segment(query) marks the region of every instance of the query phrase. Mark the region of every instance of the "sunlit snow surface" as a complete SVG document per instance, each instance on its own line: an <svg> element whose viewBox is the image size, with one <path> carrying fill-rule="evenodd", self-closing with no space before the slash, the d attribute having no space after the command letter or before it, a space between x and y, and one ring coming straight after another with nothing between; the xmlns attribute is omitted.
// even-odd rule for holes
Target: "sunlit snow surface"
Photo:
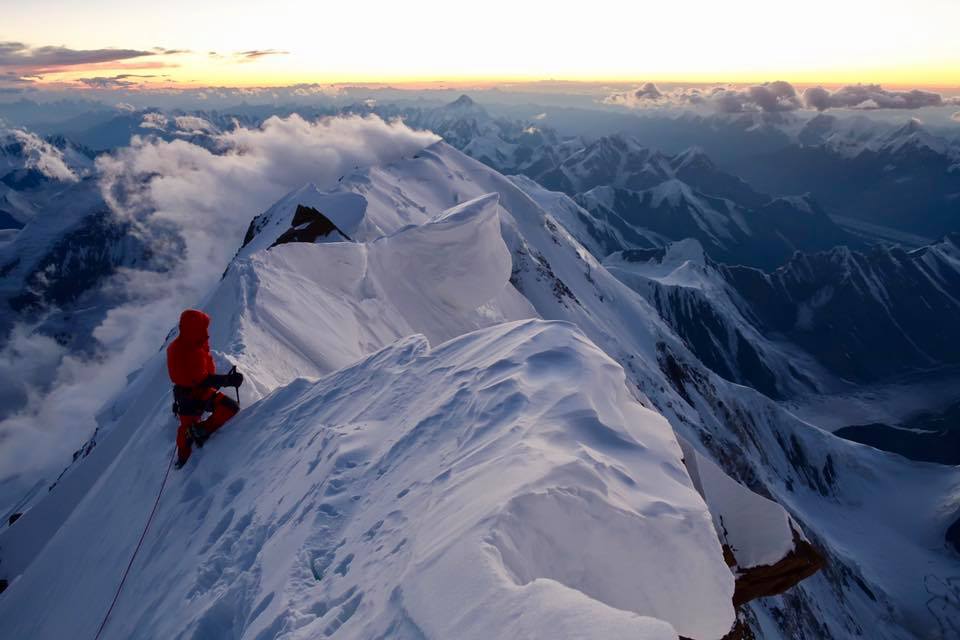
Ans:
<svg viewBox="0 0 960 640"><path fill-rule="evenodd" d="M250 259L256 277L225 280L207 307L221 324L239 326L231 350L249 376L248 396L277 387L220 432L183 470L173 475L153 526L104 637L321 637L339 631L338 637L527 637L720 638L733 623L732 576L724 563L709 513L682 465L680 449L666 420L640 405L627 390L623 370L572 325L535 320L500 323L434 346L424 336L405 337L355 364L339 368L374 345L417 330L438 336L501 320L510 311L526 311L509 282L509 255L500 236L494 196L452 209L426 224L365 245L281 245ZM93 635L146 518L171 448L172 424L162 391L153 387L137 402L152 407L134 433L111 433L130 440L30 568L0 601L0 629L5 637L58 637ZM399 273L420 275L419 288L396 299ZM308 370L339 370L323 379L290 378ZM224 347L225 334L214 330L214 345ZM398 260L424 256L419 268ZM141 375L159 375L158 361ZM459 260L461 271L438 269Z"/></svg>

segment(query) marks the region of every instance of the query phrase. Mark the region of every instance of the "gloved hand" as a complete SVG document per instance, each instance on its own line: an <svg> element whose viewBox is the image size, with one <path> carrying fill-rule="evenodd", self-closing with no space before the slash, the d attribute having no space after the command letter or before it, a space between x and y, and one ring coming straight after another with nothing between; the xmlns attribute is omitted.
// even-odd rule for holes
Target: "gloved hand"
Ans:
<svg viewBox="0 0 960 640"><path fill-rule="evenodd" d="M244 375L237 371L233 370L225 376L226 382L225 386L237 387L241 386L244 380Z"/></svg>

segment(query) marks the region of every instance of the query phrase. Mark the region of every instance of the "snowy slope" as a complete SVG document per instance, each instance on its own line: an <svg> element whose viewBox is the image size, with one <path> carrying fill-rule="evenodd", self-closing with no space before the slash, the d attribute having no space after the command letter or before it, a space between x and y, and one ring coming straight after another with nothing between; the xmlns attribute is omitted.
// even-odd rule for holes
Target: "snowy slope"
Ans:
<svg viewBox="0 0 960 640"><path fill-rule="evenodd" d="M338 637L571 637L676 638L668 620L683 634L718 639L732 622L732 583L704 506L679 463L680 451L665 420L630 399L620 369L569 325L533 322L500 325L431 349L423 337L411 337L318 382L300 378L255 405L206 447L184 473L173 475L153 529L105 637L314 637L336 633ZM92 636L104 609L104 598L124 565L139 532L123 524L145 516L169 451L168 418L161 410L132 438L123 455L127 464L113 464L34 567L0 601L5 637ZM53 607L58 616L24 615L35 606Z"/></svg>
<svg viewBox="0 0 960 640"><path fill-rule="evenodd" d="M626 369L628 379L690 440L697 443L733 477L787 506L813 540L828 552L832 566L825 574L800 584L786 604L775 599L751 608L755 627L779 628L782 635L815 623L826 630L823 635L840 638L868 628L876 637L906 637L939 624L919 595L925 593L929 566L942 567L932 574L942 580L958 565L941 540L953 512L943 508L955 475L951 469L917 469L915 464L841 441L797 419L760 394L710 374L643 298L625 286L597 262L551 215L508 180L443 144L436 144L412 159L377 169L373 188L368 173L345 178L341 184L362 193L389 190L406 196L432 212L494 190L500 194L503 234L513 254L513 284L544 318L569 320ZM900 479L895 493L909 497L895 515L883 505L883 482L872 482L877 477ZM849 516L839 517L831 505L838 505L864 525L850 528ZM896 571L878 570L896 555ZM917 525L903 531L903 519Z"/></svg>
<svg viewBox="0 0 960 640"><path fill-rule="evenodd" d="M545 210L509 180L440 142L410 159L345 176L338 187L369 197L367 216L386 221L397 213L426 221L432 213L493 191L500 194L501 231L513 257L512 283L544 318L575 322L590 339L623 366L632 385L683 434L736 479L786 505L811 539L828 552L830 564L824 574L800 584L786 601L776 598L751 607L754 628L765 628L769 636L787 635L814 624L826 629L824 636L842 638L868 629L875 637L903 638L940 624L927 610L924 597L930 566L941 567L931 574L942 580L958 564L941 542L953 512L943 507L955 474L949 469L917 469L915 464L836 439L796 418L757 392L727 382L705 369L646 300L615 278ZM892 492L906 497L899 510L889 510L881 497ZM900 559L893 571L886 570L892 555ZM885 489L880 477L899 480ZM862 526L849 527L849 517L856 518ZM902 522L917 523L903 531Z"/></svg>
<svg viewBox="0 0 960 640"><path fill-rule="evenodd" d="M238 362L249 376L243 403L267 396L216 437L173 483L107 637L126 637L152 625L175 636L315 637L326 632L345 637L530 637L542 625L561 624L575 637L659 636L721 637L732 623L732 583L707 513L679 461L680 449L655 409L694 447L697 470L722 471L790 512L740 503L741 492L717 481L704 493L732 513L763 514L765 546L749 540L751 523L741 523L732 540L745 567L783 553L783 536L793 521L828 557L827 569L783 595L754 602L740 615L761 637L864 637L879 638L938 637L937 626L955 621L948 604L931 612L927 591L955 573L957 562L942 544L957 479L953 469L917 464L836 438L793 416L759 393L724 380L704 367L651 305L607 270L551 214L508 179L440 142L412 158L348 174L330 194L309 195L318 212L357 193L365 201L363 220L386 235L349 242L273 244L291 224L295 197L253 226L247 253L242 252L204 306L216 317L211 339L220 359ZM87 479L90 490L43 550L0 599L0 630L54 637L59 630L95 629L139 532L134 525L146 516L171 446L172 427L160 355L104 413L110 423L90 457L62 482L69 487L93 459L102 471ZM0 535L5 551L55 519L28 514ZM650 560L642 541L674 531ZM568 323L512 322L532 315ZM633 515L642 514L645 534L635 537ZM350 363L393 342L376 356Z"/></svg>
<svg viewBox="0 0 960 640"><path fill-rule="evenodd" d="M533 322L500 324L431 349L425 337L412 337L316 382L290 378L297 373L280 369L300 353L318 371L339 365L322 356L349 342L326 329L357 327L364 319L331 303L357 296L352 313L374 313L383 329L403 333L419 323L455 332L455 322L470 322L472 307L510 292L508 255L499 235L494 196L449 210L431 222L367 244L283 244L234 265L206 307L224 321L233 307L241 319L236 333L215 324L212 343L237 359L250 377L246 398L256 397L282 380L283 385L218 435L184 472L174 476L148 544L105 637L129 637L150 628L148 636L311 637L324 633L347 637L522 637L531 635L673 638L676 634L718 639L732 625L732 577L724 563L709 514L680 463L680 450L666 421L632 400L620 368L570 325ZM91 635L138 534L129 514L144 513L170 447L164 388L146 383L121 422L144 420L139 430L114 429L103 444L130 438L116 464L102 458L104 473L40 556L0 600L4 634L56 637L82 629ZM389 286L403 256L430 256L425 243L444 252L412 272L433 310L391 299ZM367 255L361 293L351 287L356 271L348 255ZM62 613L56 616L25 615L28 600ZM315 314L288 326L295 300ZM320 356L305 355L299 344L320 334L313 344ZM381 335L364 342L355 353L391 338ZM38 526L29 513L12 530ZM266 318L264 312L285 307L289 316ZM141 376L157 376L160 355ZM83 531L116 532L91 539ZM68 587L88 579L88 590Z"/></svg>
<svg viewBox="0 0 960 640"><path fill-rule="evenodd" d="M9 129L0 127L0 230L20 228L34 217L43 206L72 185L92 173L93 159L92 152L61 137L45 140L33 133L22 129Z"/></svg>

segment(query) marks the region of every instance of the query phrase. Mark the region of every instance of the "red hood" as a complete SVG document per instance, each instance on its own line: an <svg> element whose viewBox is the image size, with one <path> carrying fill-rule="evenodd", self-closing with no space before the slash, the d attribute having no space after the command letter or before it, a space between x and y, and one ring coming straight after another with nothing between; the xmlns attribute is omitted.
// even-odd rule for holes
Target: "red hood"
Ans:
<svg viewBox="0 0 960 640"><path fill-rule="evenodd" d="M201 344L207 341L208 337L208 329L210 322L210 317L205 313L201 311L192 309L186 309L181 315L179 325L179 330L180 336L186 342L192 344Z"/></svg>

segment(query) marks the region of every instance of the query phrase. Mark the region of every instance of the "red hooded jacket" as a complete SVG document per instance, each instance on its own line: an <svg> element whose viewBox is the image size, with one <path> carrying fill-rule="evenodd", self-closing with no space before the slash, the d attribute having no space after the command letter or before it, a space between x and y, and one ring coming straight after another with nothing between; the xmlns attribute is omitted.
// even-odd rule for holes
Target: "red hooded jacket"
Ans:
<svg viewBox="0 0 960 640"><path fill-rule="evenodd" d="M173 384L188 387L198 387L212 374L216 373L215 365L210 351L208 329L211 317L201 311L189 309L181 313L178 337L171 342L167 349L168 373Z"/></svg>

